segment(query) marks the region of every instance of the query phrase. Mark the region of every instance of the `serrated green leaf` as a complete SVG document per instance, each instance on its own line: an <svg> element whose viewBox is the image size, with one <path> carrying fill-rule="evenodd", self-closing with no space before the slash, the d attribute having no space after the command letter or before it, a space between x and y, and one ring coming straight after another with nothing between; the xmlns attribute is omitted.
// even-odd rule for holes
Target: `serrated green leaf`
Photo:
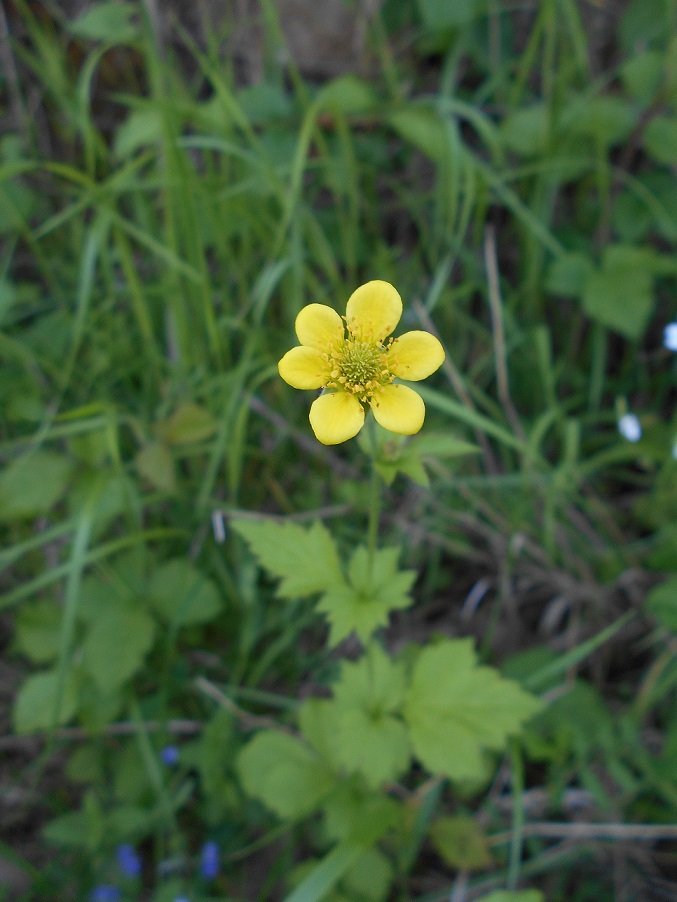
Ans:
<svg viewBox="0 0 677 902"><path fill-rule="evenodd" d="M353 773L361 774L369 786L376 787L398 778L408 767L410 754L407 732L402 722L395 716L404 696L404 668L390 660L378 646L372 645L358 662L343 662L339 680L333 688L334 700L328 704L334 705L335 735L335 753L342 767Z"/></svg>
<svg viewBox="0 0 677 902"><path fill-rule="evenodd" d="M210 622L221 612L222 606L219 593L214 583L185 559L177 558L159 565L151 575L147 589L151 606L167 621L181 626Z"/></svg>
<svg viewBox="0 0 677 902"><path fill-rule="evenodd" d="M391 611L408 607L412 601L409 592L415 578L414 571L398 571L397 564L399 549L382 549L374 553L371 569L367 549L362 545L354 552L349 565L349 584L335 586L325 593L317 604L317 610L327 615L330 625L330 644L334 645L353 632L365 643L376 629L387 624Z"/></svg>
<svg viewBox="0 0 677 902"><path fill-rule="evenodd" d="M359 779L354 777L335 784L331 793L322 804L326 832L329 837L339 841L345 839L360 838L402 822L404 815L402 803L387 795L381 790L371 790Z"/></svg>
<svg viewBox="0 0 677 902"><path fill-rule="evenodd" d="M362 855L354 865L349 869L341 880L340 887L345 890L347 898L351 900L359 899L365 902L381 902L386 899L393 877L393 869L387 857L376 848L372 848Z"/></svg>
<svg viewBox="0 0 677 902"><path fill-rule="evenodd" d="M35 602L24 604L20 609L16 617L14 643L16 649L35 663L46 663L56 658L60 645L60 631L62 616L62 609L52 601L43 599Z"/></svg>
<svg viewBox="0 0 677 902"><path fill-rule="evenodd" d="M83 665L85 670L96 682L102 692L112 692L123 684L140 669L152 644L155 632L155 624L152 618L144 611L124 605L116 605L105 610L90 627L83 644Z"/></svg>
<svg viewBox="0 0 677 902"><path fill-rule="evenodd" d="M662 625L673 632L677 632L677 576L673 576L661 584L655 587L649 592L646 603L648 609Z"/></svg>
<svg viewBox="0 0 677 902"><path fill-rule="evenodd" d="M316 753L299 740L282 732L267 730L259 733L242 749L237 759L236 769L244 790L251 796L258 799L282 819L297 819L313 811L332 787L335 777L333 773Z"/></svg>
<svg viewBox="0 0 677 902"><path fill-rule="evenodd" d="M439 818L432 823L430 829L430 837L435 848L445 862L455 868L466 870L480 870L488 867L492 860L489 851L486 837L474 818L465 816Z"/></svg>
<svg viewBox="0 0 677 902"><path fill-rule="evenodd" d="M57 712L57 704L59 688L59 679L56 671L46 671L30 675L20 688L15 700L13 716L15 731L20 734L27 733L38 730L47 730L67 723L76 713L78 697L75 675L71 672L66 674L63 684L59 708Z"/></svg>
<svg viewBox="0 0 677 902"><path fill-rule="evenodd" d="M61 454L41 449L26 454L14 460L5 467L0 475L0 522L6 522L33 517L47 512L64 494L68 486L73 468L72 462Z"/></svg>
<svg viewBox="0 0 677 902"><path fill-rule="evenodd" d="M283 598L300 598L318 593L344 582L337 552L332 537L323 525L318 522L309 527L303 527L296 524L265 521L233 520L231 524L234 530L244 538L264 569L281 580L278 593Z"/></svg>
<svg viewBox="0 0 677 902"><path fill-rule="evenodd" d="M410 729L410 737L416 755L431 772L445 775L455 780L478 779L482 776L481 754L486 749L498 751L504 748L509 736L518 732L524 722L541 708L540 701L522 690L517 684L504 679L491 668L477 666L471 639L443 641L422 651L414 666L410 687L405 700L404 715Z"/></svg>

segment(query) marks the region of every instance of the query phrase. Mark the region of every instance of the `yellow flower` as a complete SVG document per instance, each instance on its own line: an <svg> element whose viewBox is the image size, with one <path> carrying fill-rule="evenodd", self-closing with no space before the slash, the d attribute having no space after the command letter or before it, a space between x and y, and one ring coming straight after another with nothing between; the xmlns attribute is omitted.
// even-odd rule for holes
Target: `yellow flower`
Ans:
<svg viewBox="0 0 677 902"><path fill-rule="evenodd" d="M304 307L296 317L295 330L300 344L286 353L278 365L280 376L292 387L300 389L325 389L311 406L309 420L316 437L324 445L338 444L355 436L364 424L366 408L370 406L376 420L386 430L410 436L422 429L425 413L424 401L416 391L393 381L398 378L414 381L425 379L441 366L445 355L441 344L432 334L422 331L410 331L395 339L389 337L399 322L402 312L402 301L396 289L385 281L375 280L358 287L348 300L345 319L329 306L316 303Z"/></svg>

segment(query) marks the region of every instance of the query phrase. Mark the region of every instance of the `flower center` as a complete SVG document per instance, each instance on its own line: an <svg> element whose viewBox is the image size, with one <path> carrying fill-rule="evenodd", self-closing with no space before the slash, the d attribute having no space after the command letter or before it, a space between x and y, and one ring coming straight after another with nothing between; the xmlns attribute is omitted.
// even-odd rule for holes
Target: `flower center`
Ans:
<svg viewBox="0 0 677 902"><path fill-rule="evenodd" d="M357 396L360 401L368 400L379 386L393 381L394 377L388 370L385 353L386 349L380 343L363 341L350 336L330 356L332 382L330 387L347 391Z"/></svg>

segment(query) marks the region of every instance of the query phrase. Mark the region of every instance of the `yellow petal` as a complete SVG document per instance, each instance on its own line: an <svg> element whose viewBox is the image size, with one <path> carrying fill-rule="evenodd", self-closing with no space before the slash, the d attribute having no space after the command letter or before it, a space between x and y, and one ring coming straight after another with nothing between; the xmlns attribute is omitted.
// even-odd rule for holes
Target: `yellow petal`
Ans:
<svg viewBox="0 0 677 902"><path fill-rule="evenodd" d="M419 394L412 389L398 384L390 384L379 390L373 397L370 402L376 421L384 428L395 433L409 435L417 433L423 425L425 414L425 405Z"/></svg>
<svg viewBox="0 0 677 902"><path fill-rule="evenodd" d="M400 378L412 381L418 381L426 378L438 369L444 361L445 355L444 349L438 339L430 333L423 331L410 331L395 339L387 353L387 365L391 372Z"/></svg>
<svg viewBox="0 0 677 902"><path fill-rule="evenodd" d="M326 445L334 445L345 441L355 436L360 430L364 422L365 414L363 407L355 397L345 392L333 392L324 394L315 400L311 406L309 417L311 426L316 437L320 442Z"/></svg>
<svg viewBox="0 0 677 902"><path fill-rule="evenodd" d="M381 341L391 334L399 322L402 312L402 301L398 292L389 282L375 280L362 285L354 291L347 302L346 315L349 328L356 335L364 340Z"/></svg>
<svg viewBox="0 0 677 902"><path fill-rule="evenodd" d="M295 321L295 330L301 344L305 346L325 351L343 340L344 334L344 324L338 313L327 305L313 303L301 309Z"/></svg>
<svg viewBox="0 0 677 902"><path fill-rule="evenodd" d="M293 387L299 389L317 389L323 387L330 379L329 365L324 355L310 347L297 346L288 351L278 363L279 373L283 380Z"/></svg>

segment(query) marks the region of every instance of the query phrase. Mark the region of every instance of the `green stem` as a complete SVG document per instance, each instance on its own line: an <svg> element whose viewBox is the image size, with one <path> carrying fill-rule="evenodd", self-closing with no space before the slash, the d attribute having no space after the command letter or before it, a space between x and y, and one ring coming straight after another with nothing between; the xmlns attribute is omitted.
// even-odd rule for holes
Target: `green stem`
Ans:
<svg viewBox="0 0 677 902"><path fill-rule="evenodd" d="M367 541L369 572L372 573L376 549L379 525L381 501L380 478L376 468L377 450L377 444L374 420L370 419L368 423L370 442L370 453L371 471L370 475Z"/></svg>

